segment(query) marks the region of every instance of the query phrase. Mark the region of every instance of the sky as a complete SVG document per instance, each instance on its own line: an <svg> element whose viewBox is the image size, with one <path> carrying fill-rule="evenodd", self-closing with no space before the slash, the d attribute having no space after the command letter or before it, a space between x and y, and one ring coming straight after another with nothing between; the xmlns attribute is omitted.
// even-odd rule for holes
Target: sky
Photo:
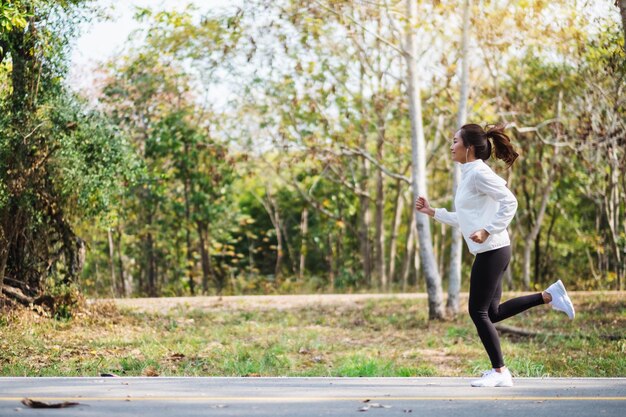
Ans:
<svg viewBox="0 0 626 417"><path fill-rule="evenodd" d="M140 24L133 19L136 7L147 7L158 10L182 10L190 3L196 5L201 13L245 4L245 0L96 0L96 4L106 10L110 18L106 20L87 22L83 24L81 36L77 40L72 50L70 70L67 82L72 89L87 91L92 87L97 76L96 70L102 62L121 52L124 45L132 31L139 28ZM591 3L591 7L586 9L590 19L610 13L616 14L618 10L611 10L612 0L576 0L580 3Z"/></svg>
<svg viewBox="0 0 626 417"><path fill-rule="evenodd" d="M69 86L76 90L89 89L96 75L94 70L98 67L100 63L121 52L124 44L133 30L140 28L140 24L133 19L136 7L147 7L157 10L181 10L191 3L197 6L201 12L226 7L231 7L241 0L189 0L185 1L177 0L97 0L96 4L107 12L109 19L84 23L79 37L72 49L70 71L68 79Z"/></svg>

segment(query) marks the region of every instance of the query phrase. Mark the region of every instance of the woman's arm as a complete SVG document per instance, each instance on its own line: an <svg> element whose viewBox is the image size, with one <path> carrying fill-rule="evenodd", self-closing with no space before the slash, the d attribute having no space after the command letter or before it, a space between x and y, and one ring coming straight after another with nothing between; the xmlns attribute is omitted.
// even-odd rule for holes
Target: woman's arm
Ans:
<svg viewBox="0 0 626 417"><path fill-rule="evenodd" d="M458 228L459 226L457 214L456 212L449 212L445 209L439 208L433 209L435 208L430 207L428 200L424 197L419 197L416 201L415 207L418 212L428 215L435 218L439 222Z"/></svg>
<svg viewBox="0 0 626 417"><path fill-rule="evenodd" d="M499 203L499 208L492 219L484 228L490 235L504 231L510 224L516 212L518 205L516 198L506 185L506 181L492 171L481 171L476 174L475 179L477 188L495 201Z"/></svg>

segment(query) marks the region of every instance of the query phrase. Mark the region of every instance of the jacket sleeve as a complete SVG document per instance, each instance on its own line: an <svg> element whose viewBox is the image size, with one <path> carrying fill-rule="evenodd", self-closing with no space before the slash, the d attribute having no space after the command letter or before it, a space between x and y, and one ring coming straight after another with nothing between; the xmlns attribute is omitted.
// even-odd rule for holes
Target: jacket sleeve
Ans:
<svg viewBox="0 0 626 417"><path fill-rule="evenodd" d="M512 192L506 187L506 181L490 170L488 172L482 171L475 176L476 186L479 191L487 195L499 204L499 208L489 223L483 228L491 234L495 234L504 231L510 224L516 212L518 206L518 202Z"/></svg>
<svg viewBox="0 0 626 417"><path fill-rule="evenodd" d="M458 228L459 226L457 212L449 212L444 208L436 208L435 211L434 219L442 223Z"/></svg>

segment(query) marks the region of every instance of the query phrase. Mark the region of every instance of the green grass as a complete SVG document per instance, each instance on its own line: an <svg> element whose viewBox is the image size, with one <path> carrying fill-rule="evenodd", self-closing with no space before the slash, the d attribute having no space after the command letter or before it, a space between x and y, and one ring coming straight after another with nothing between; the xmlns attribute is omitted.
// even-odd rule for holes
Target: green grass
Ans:
<svg viewBox="0 0 626 417"><path fill-rule="evenodd" d="M63 321L42 317L31 311L14 312L0 317L0 376L95 376L105 372L123 375L202 376L329 376L364 377L391 376L473 376L490 366L470 319L464 313L453 319L436 322L428 321L426 300L390 299L366 301L357 305L329 307L312 306L287 310L265 309L228 309L204 311L190 306L177 307L168 313L150 314L121 310L105 304L92 305L76 318ZM577 318L571 322L562 314L540 307L508 320L506 324L551 334L534 338L502 336L502 347L506 363L516 376L572 376L577 377L626 376L626 302L622 293L575 295ZM618 340L607 340L606 335L621 336Z"/></svg>

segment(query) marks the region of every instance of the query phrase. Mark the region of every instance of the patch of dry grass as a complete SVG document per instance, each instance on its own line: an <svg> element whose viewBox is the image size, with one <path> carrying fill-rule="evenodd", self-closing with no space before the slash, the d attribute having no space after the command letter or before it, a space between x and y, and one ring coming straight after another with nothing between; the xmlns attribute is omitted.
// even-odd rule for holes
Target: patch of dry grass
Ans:
<svg viewBox="0 0 626 417"><path fill-rule="evenodd" d="M7 376L92 376L108 373L121 375L209 376L470 376L490 366L467 314L441 322L428 322L426 300L389 298L364 300L346 305L313 305L290 308L237 309L223 308L199 309L189 305L158 313L142 313L118 309L111 303L94 303L70 321L63 321L42 317L31 311L14 312L0 319L0 374ZM502 336L502 344L507 364L517 376L626 376L626 303L623 294L614 293L574 295L577 312L576 321L570 321L562 314L540 307L509 320L506 324L549 334L532 338ZM607 339L606 335L618 336L616 341Z"/></svg>

